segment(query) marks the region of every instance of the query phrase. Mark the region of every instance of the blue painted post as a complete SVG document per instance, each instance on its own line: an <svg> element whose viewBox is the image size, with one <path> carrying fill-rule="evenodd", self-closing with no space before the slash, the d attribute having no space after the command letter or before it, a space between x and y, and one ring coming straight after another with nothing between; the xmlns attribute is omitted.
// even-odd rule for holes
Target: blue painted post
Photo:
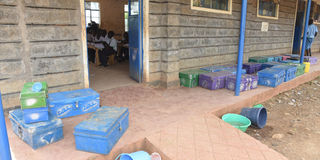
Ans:
<svg viewBox="0 0 320 160"><path fill-rule="evenodd" d="M240 89L241 75L243 59L243 52L244 48L245 32L246 21L247 7L247 0L242 0L241 18L240 29L240 37L238 51L238 62L237 67L236 80L235 95L238 96L240 95Z"/></svg>
<svg viewBox="0 0 320 160"><path fill-rule="evenodd" d="M300 63L303 63L304 61L304 56L306 44L307 32L309 20L310 13L311 3L312 0L308 0L307 11L306 10L305 25L304 30L303 41L302 48L300 58Z"/></svg>
<svg viewBox="0 0 320 160"><path fill-rule="evenodd" d="M0 159L3 160L11 160L11 156L9 144L8 139L6 126L5 122L5 118L4 116L2 103L1 92L0 95Z"/></svg>

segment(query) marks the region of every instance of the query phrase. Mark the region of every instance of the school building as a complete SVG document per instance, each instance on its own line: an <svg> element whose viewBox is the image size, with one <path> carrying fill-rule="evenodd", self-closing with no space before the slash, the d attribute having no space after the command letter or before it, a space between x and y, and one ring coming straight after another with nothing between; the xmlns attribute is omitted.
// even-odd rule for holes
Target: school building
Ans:
<svg viewBox="0 0 320 160"><path fill-rule="evenodd" d="M47 81L51 92L64 91L94 86L95 90L107 85L122 86L126 83L143 83L168 88L179 86L179 71L213 65L236 63L238 52L241 9L241 0L94 0L90 1L80 0L0 0L0 88L5 109L19 105L19 95L24 83L31 81ZM244 56L244 63L250 57L267 55L300 54L301 40L306 12L306 2L302 0L248 0ZM96 21L102 29L116 32L115 38L120 40L124 32L129 31L129 45L130 57L128 62L120 63L102 69L93 64L89 64L87 50L86 27L90 21ZM310 16L316 23L320 22L320 3L313 1L311 7ZM317 36L312 47L313 52L318 52L320 47L320 40ZM118 74L124 75L119 78Z"/></svg>

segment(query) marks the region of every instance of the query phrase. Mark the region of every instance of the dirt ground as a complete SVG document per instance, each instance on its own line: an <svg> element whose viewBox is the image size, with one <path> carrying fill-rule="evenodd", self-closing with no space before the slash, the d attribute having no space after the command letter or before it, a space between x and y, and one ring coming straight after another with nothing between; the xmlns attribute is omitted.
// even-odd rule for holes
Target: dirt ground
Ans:
<svg viewBox="0 0 320 160"><path fill-rule="evenodd" d="M320 160L320 76L319 78L301 85L294 89L283 93L263 103L262 103L268 111L268 119L266 127L262 129L249 128L247 131L248 134L254 137L270 147L281 153L289 159L292 160Z"/></svg>

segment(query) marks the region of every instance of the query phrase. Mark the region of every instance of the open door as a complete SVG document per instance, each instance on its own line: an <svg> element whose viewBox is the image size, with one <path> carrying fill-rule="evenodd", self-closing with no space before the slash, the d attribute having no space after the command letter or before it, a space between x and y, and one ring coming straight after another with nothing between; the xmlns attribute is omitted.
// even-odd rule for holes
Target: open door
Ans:
<svg viewBox="0 0 320 160"><path fill-rule="evenodd" d="M142 8L143 3L142 0L129 0L129 19L128 17L129 23L129 57L130 77L139 82L140 83L142 82L143 64L143 34L143 6Z"/></svg>
<svg viewBox="0 0 320 160"><path fill-rule="evenodd" d="M296 17L295 29L294 36L293 47L292 54L299 54L300 56L300 51L302 39L301 40L304 27L305 8L305 2L301 0L299 0L298 3L298 5Z"/></svg>

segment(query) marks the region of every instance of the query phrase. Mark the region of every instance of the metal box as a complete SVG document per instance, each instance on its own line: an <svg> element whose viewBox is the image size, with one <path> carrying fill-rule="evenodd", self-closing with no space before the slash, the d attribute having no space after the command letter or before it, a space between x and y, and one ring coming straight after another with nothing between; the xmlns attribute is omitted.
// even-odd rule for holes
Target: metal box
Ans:
<svg viewBox="0 0 320 160"><path fill-rule="evenodd" d="M24 123L23 118L23 113L21 109L15 109L17 110L10 111L9 114L9 118L11 122L13 132L21 139L29 145L34 149L38 149L39 148L58 141L62 139L63 139L63 125L61 119L58 119L53 116L49 115L49 120L45 122L41 122L29 124Z"/></svg>
<svg viewBox="0 0 320 160"><path fill-rule="evenodd" d="M315 57L305 56L304 59L305 62L310 62L311 66L312 65L317 63L317 58Z"/></svg>
<svg viewBox="0 0 320 160"><path fill-rule="evenodd" d="M23 110L23 117L24 123L28 124L33 123L47 121L49 120L49 114L48 107L41 107L43 108L26 109Z"/></svg>
<svg viewBox="0 0 320 160"><path fill-rule="evenodd" d="M32 87L35 82L27 82L29 83L25 83L22 90L20 94L20 97L21 109L28 109L35 108L39 108L47 106L47 102L46 100L48 91L48 87L46 82L40 82L42 85L42 89L38 92L34 92L32 91Z"/></svg>
<svg viewBox="0 0 320 160"><path fill-rule="evenodd" d="M128 108L122 107L107 107L105 106L100 108L94 113L90 115L88 119L83 121L74 128L74 132L76 147L77 150L102 154L108 154L127 129L129 125L129 113Z"/></svg>
<svg viewBox="0 0 320 160"><path fill-rule="evenodd" d="M268 58L266 57L264 57L260 56L262 57L256 56L258 57L251 57L249 58L249 62L263 63L264 63L268 62Z"/></svg>
<svg viewBox="0 0 320 160"><path fill-rule="evenodd" d="M193 70L183 71L179 73L180 83L181 86L183 86L191 88L195 87L199 85L199 74L203 73L207 73L209 72L204 70L198 69Z"/></svg>
<svg viewBox="0 0 320 160"><path fill-rule="evenodd" d="M271 68L274 69L285 70L285 77L284 81L286 82L291 80L295 78L296 77L297 67L289 65L278 65Z"/></svg>
<svg viewBox="0 0 320 160"><path fill-rule="evenodd" d="M62 92L52 93L48 95L48 100L50 113L51 113L59 118L64 118L79 115L96 111L100 106L100 97L98 93L92 89L88 88L86 89L82 89L70 91Z"/></svg>
<svg viewBox="0 0 320 160"><path fill-rule="evenodd" d="M246 91L257 88L258 82L258 76L254 75L245 74L243 75L242 75L240 83L240 91ZM227 77L226 84L226 88L230 90L235 90L236 80L236 75L232 75L232 76Z"/></svg>
<svg viewBox="0 0 320 160"><path fill-rule="evenodd" d="M199 79L199 86L212 90L221 89L221 88L225 88L225 84L226 80L227 77L232 75L232 73L223 71L219 72L215 72L200 74Z"/></svg>
<svg viewBox="0 0 320 160"><path fill-rule="evenodd" d="M259 85L267 86L271 87L275 87L279 85L284 82L285 76L285 70L281 70L277 69L268 68L263 70L262 70L258 72L259 79L258 82Z"/></svg>
<svg viewBox="0 0 320 160"><path fill-rule="evenodd" d="M254 74L258 72L260 69L261 71L261 65L262 67L261 63L247 63L243 64L243 69L245 69L247 74Z"/></svg>

